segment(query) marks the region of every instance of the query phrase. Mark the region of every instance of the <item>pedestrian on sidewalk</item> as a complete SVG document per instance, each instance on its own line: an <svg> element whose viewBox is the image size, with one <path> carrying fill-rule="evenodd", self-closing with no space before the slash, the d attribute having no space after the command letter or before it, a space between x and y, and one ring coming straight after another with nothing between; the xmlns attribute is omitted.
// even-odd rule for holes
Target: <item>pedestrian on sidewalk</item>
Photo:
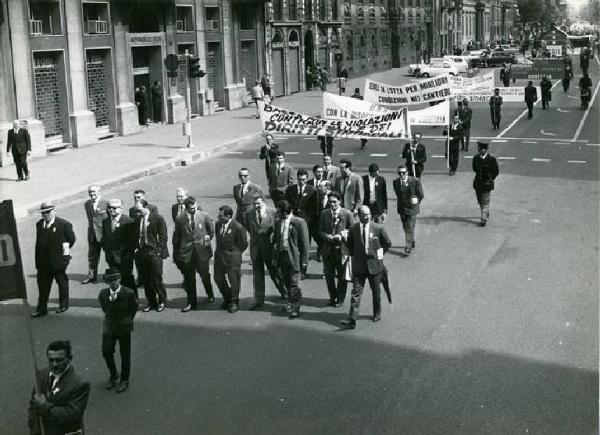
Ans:
<svg viewBox="0 0 600 435"><path fill-rule="evenodd" d="M459 150L460 139L463 135L462 130L462 126L458 115L454 115L453 122L450 126L450 129L445 129L443 133L444 136L448 136L448 149L446 153L450 170L449 172L449 176L454 176L458 166L459 160L460 148Z"/></svg>
<svg viewBox="0 0 600 435"><path fill-rule="evenodd" d="M256 80L255 86L252 89L252 97L254 102L256 106L256 119L260 118L260 112L259 101L263 102L265 95L265 93L261 84L260 80Z"/></svg>
<svg viewBox="0 0 600 435"><path fill-rule="evenodd" d="M538 98L537 93L537 89L533 85L532 81L528 81L527 85L524 89L524 100L526 103L528 111L528 119L531 119L533 116L533 107Z"/></svg>
<svg viewBox="0 0 600 435"><path fill-rule="evenodd" d="M31 154L31 145L30 136L27 130L20 125L20 121L16 119L13 122L13 128L7 132L7 147L6 151L9 155L12 151L13 161L14 161L17 173L17 182L25 180L29 180L29 171L27 163L27 159Z"/></svg>
<svg viewBox="0 0 600 435"><path fill-rule="evenodd" d="M261 86L263 90L263 98L268 97L269 102L273 100L275 98L274 97L271 92L271 85L270 76L263 74L260 81Z"/></svg>
<svg viewBox="0 0 600 435"><path fill-rule="evenodd" d="M268 132L265 136L265 144L261 147L259 156L261 160L265 160L265 169L267 184L269 184L271 172L271 167L276 163L276 157L279 152L279 145L273 142L273 135Z"/></svg>
<svg viewBox="0 0 600 435"><path fill-rule="evenodd" d="M552 84L550 80L545 76L543 76L541 81L540 84L542 96L542 109L544 110L549 107L550 102L552 97Z"/></svg>
<svg viewBox="0 0 600 435"><path fill-rule="evenodd" d="M494 95L490 97L489 104L490 108L490 112L493 129L499 129L501 118L501 107L503 103L503 99L500 95L500 89L495 87Z"/></svg>
<svg viewBox="0 0 600 435"><path fill-rule="evenodd" d="M56 311L57 314L67 311L69 307L69 281L66 270L71 259L70 251L76 240L72 225L69 221L56 216L54 203L43 202L40 207L42 218L36 224L35 263L37 271L37 280L39 292L38 304L35 312L31 314L32 319L47 315L47 304L53 280L57 281L59 296L59 307Z"/></svg>
<svg viewBox="0 0 600 435"><path fill-rule="evenodd" d="M139 124L147 126L148 108L148 98L145 86L141 86L140 88L136 88L135 95L135 103L138 109L138 118Z"/></svg>
<svg viewBox="0 0 600 435"><path fill-rule="evenodd" d="M163 89L160 81L156 80L151 88L152 103L153 111L153 119L155 123L162 123L163 93Z"/></svg>
<svg viewBox="0 0 600 435"><path fill-rule="evenodd" d="M311 90L313 83L313 72L310 66L308 66L307 65L305 74L306 86L306 90L309 91Z"/></svg>
<svg viewBox="0 0 600 435"><path fill-rule="evenodd" d="M354 90L354 94L350 97L360 100L363 100L363 96L360 93L360 88L355 88ZM368 141L368 139L364 138L360 138L361 145L361 149L363 149L365 148Z"/></svg>
<svg viewBox="0 0 600 435"><path fill-rule="evenodd" d="M329 82L328 72L326 69L322 69L320 73L320 79L321 91L323 92L327 92L327 86Z"/></svg>
<svg viewBox="0 0 600 435"><path fill-rule="evenodd" d="M97 273L102 247L102 225L103 221L107 216L107 210L108 202L100 198L100 186L91 184L88 188L89 199L84 204L84 208L88 223L87 237L88 245L88 274L81 284L95 283L97 280Z"/></svg>
<svg viewBox="0 0 600 435"><path fill-rule="evenodd" d="M398 178L393 181L393 188L397 198L397 211L401 218L403 228L406 242L405 247L405 252L408 256L416 245L414 235L417 215L419 214L419 206L424 197L422 187L420 181L416 178L409 176L406 166L400 165L398 168Z"/></svg>
<svg viewBox="0 0 600 435"><path fill-rule="evenodd" d="M121 285L121 276L118 270L106 269L104 276L104 280L108 287L101 290L99 294L98 299L104 315L102 339L102 355L109 371L109 379L106 386L107 391L116 387L116 393L122 393L128 389L131 363L131 333L134 329L134 320L138 307L138 302L133 290ZM118 342L121 360L121 371L120 376L117 370L114 355L117 342Z"/></svg>
<svg viewBox="0 0 600 435"><path fill-rule="evenodd" d="M477 201L481 211L481 218L479 226L485 226L490 215L489 211L491 195L492 190L494 190L494 181L499 173L499 169L496 158L488 154L489 148L489 144L478 141L478 153L473 157L472 168L475 173L475 177L473 181L473 187L476 193Z"/></svg>

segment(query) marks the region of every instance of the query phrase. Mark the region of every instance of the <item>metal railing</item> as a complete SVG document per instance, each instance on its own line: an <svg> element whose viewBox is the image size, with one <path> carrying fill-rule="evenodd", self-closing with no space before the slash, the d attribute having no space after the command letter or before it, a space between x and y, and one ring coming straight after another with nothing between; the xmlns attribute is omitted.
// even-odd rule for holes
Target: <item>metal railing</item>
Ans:
<svg viewBox="0 0 600 435"><path fill-rule="evenodd" d="M217 20L206 20L206 30L219 30L220 26L219 25L219 21Z"/></svg>
<svg viewBox="0 0 600 435"><path fill-rule="evenodd" d="M89 34L104 34L108 33L108 22L105 20L88 20L87 23L87 30Z"/></svg>
<svg viewBox="0 0 600 435"><path fill-rule="evenodd" d="M41 20L36 20L32 19L30 20L31 28L31 35L35 35L34 36L43 34L43 21Z"/></svg>

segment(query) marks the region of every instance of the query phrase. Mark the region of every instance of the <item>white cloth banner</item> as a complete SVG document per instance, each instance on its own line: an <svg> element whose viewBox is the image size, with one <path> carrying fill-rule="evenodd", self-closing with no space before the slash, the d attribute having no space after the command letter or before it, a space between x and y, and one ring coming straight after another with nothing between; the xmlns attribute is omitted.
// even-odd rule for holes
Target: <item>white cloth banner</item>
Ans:
<svg viewBox="0 0 600 435"><path fill-rule="evenodd" d="M514 86L510 87L499 87L500 92L500 96L502 96L504 102L520 102L524 103L525 91L523 86ZM541 87L536 86L537 94L539 100L541 100ZM485 101L489 102L489 98Z"/></svg>
<svg viewBox="0 0 600 435"><path fill-rule="evenodd" d="M263 131L275 134L288 135L320 136L329 133L335 138L409 139L411 135L407 114L407 109L391 110L381 114L362 119L340 120L323 119L319 117L306 115L288 110L269 104L259 102L260 112L260 119Z"/></svg>
<svg viewBox="0 0 600 435"><path fill-rule="evenodd" d="M470 101L476 102L483 97L487 97L487 101L493 95L494 85L494 72L489 73L473 77L454 76L450 76L451 87L453 96L461 101L466 98Z"/></svg>
<svg viewBox="0 0 600 435"><path fill-rule="evenodd" d="M441 75L398 86L377 82L367 79L365 83L364 96L364 100L370 102L383 106L392 106L396 107L401 106L426 103L446 99L452 96L450 77L448 73Z"/></svg>
<svg viewBox="0 0 600 435"><path fill-rule="evenodd" d="M390 110L369 102L353 98L341 96L329 93L323 93L323 102L322 113L324 119L337 120L351 120L368 118L381 114L389 113ZM408 115L409 125L448 125L450 121L449 118L450 102L446 100L439 104L419 110L409 110Z"/></svg>

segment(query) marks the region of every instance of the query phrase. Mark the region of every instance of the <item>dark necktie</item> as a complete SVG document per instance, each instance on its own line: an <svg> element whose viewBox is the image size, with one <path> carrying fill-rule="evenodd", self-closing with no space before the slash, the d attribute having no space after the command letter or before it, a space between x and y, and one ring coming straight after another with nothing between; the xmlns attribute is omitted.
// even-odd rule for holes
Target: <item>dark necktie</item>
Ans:
<svg viewBox="0 0 600 435"><path fill-rule="evenodd" d="M366 225L363 224L362 227L362 237L363 243L365 246L365 252L367 255L368 251L367 234L366 231Z"/></svg>
<svg viewBox="0 0 600 435"><path fill-rule="evenodd" d="M259 211L257 214L257 219L260 226L262 222L262 215Z"/></svg>

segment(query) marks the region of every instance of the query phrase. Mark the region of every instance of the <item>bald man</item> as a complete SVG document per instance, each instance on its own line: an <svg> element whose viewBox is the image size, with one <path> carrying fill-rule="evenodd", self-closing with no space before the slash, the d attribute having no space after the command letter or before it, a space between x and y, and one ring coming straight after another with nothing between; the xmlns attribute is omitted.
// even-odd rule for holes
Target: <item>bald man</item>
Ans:
<svg viewBox="0 0 600 435"><path fill-rule="evenodd" d="M81 283L85 284L97 282L97 271L100 258L102 243L102 222L107 216L107 201L101 199L100 194L101 187L97 185L89 185L88 192L89 199L84 203L84 207L88 223L87 239L88 241L88 275Z"/></svg>

